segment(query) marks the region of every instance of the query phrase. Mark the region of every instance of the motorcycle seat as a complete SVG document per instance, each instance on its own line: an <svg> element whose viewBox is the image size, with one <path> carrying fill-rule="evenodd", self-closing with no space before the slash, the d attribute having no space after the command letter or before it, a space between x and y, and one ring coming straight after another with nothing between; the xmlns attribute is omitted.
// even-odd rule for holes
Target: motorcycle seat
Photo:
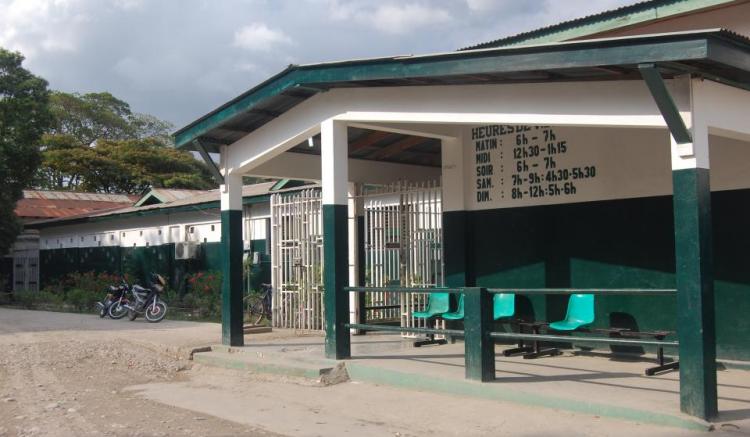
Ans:
<svg viewBox="0 0 750 437"><path fill-rule="evenodd" d="M146 293L150 292L150 290L145 288L137 284L133 286L133 291L135 292L142 293Z"/></svg>

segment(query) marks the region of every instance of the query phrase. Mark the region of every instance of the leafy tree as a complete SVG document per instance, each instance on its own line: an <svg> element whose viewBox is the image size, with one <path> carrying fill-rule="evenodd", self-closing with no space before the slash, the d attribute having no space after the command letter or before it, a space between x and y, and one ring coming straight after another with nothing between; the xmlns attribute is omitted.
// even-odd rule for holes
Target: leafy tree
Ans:
<svg viewBox="0 0 750 437"><path fill-rule="evenodd" d="M152 138L157 138L167 145L171 144L169 132L173 127L170 123L160 120L154 116L132 112L130 105L107 92L82 94L54 91L50 98L50 104L55 120L54 128L49 132L54 135L64 134L77 139L80 144L89 145L99 139L120 140Z"/></svg>
<svg viewBox="0 0 750 437"><path fill-rule="evenodd" d="M98 140L95 147L80 146L76 147L58 147L45 150L43 166L50 174L59 175L64 174L69 186L78 190L111 193L140 193L150 188L175 188L208 189L215 187L210 174L205 165L198 161L190 153L164 146L156 139L142 140Z"/></svg>
<svg viewBox="0 0 750 437"><path fill-rule="evenodd" d="M72 94L55 91L51 97L51 106L55 121L54 126L42 140L42 164L34 185L46 189L91 191L112 193L117 192L137 194L152 187L207 189L215 186L207 167L189 153L173 149L169 133L172 125L153 116L132 112L127 103L107 93Z"/></svg>
<svg viewBox="0 0 750 437"><path fill-rule="evenodd" d="M0 254L7 252L21 228L13 212L17 201L22 197L22 190L29 184L40 161L38 146L40 138L50 125L51 119L48 103L49 97L46 81L32 74L22 66L24 58L20 53L14 53L0 48L0 187Z"/></svg>

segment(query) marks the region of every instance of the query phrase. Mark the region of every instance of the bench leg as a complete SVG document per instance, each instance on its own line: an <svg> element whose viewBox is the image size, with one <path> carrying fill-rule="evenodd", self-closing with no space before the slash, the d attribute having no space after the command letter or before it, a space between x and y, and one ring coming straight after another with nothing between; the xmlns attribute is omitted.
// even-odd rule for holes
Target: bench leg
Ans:
<svg viewBox="0 0 750 437"><path fill-rule="evenodd" d="M446 344L449 342L445 339L435 339L435 335L433 334L429 334L426 340L420 340L413 342L413 347L419 347L427 345L434 345L432 344L442 345Z"/></svg>
<svg viewBox="0 0 750 437"><path fill-rule="evenodd" d="M503 350L503 355L507 357L514 356L512 355L525 354L530 353L534 351L534 348L530 346L523 346L519 345L519 347L507 349Z"/></svg>
<svg viewBox="0 0 750 437"><path fill-rule="evenodd" d="M509 357L515 355L529 353L534 351L534 347L525 345L523 340L519 340L517 347L503 350L502 352L504 356Z"/></svg>
<svg viewBox="0 0 750 437"><path fill-rule="evenodd" d="M533 341L533 351L525 354L523 356L524 359L534 359L545 356L553 356L560 355L561 353L558 348L554 348L542 349L540 341ZM541 332L539 326L532 326L533 334L537 335Z"/></svg>
<svg viewBox="0 0 750 437"><path fill-rule="evenodd" d="M671 370L675 370L679 369L679 361L675 361L670 363L665 363L663 348L660 346L657 350L657 355L659 366L652 367L645 370L645 375L650 376L666 371Z"/></svg>

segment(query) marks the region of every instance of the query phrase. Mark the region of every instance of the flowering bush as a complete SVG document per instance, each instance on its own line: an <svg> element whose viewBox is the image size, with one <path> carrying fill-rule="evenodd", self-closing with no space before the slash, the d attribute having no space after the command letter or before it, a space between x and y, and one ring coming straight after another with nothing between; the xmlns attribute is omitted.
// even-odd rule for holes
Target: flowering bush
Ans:
<svg viewBox="0 0 750 437"><path fill-rule="evenodd" d="M213 271L205 272L201 271L194 274L188 275L187 280L189 286L192 292L202 294L210 294L214 293L218 294L220 292L221 282L221 273L217 271Z"/></svg>
<svg viewBox="0 0 750 437"><path fill-rule="evenodd" d="M212 318L220 317L221 311L221 287L222 277L221 272L215 271L210 271L206 272L199 272L187 276L187 281L189 289L189 293L183 297L183 303L191 302L192 306L200 311L203 317Z"/></svg>
<svg viewBox="0 0 750 437"><path fill-rule="evenodd" d="M101 272L88 271L90 272L79 273L77 272L67 275L62 282L63 290L81 290L92 293L98 293L100 294L107 290L108 286L118 284L121 279L119 275Z"/></svg>

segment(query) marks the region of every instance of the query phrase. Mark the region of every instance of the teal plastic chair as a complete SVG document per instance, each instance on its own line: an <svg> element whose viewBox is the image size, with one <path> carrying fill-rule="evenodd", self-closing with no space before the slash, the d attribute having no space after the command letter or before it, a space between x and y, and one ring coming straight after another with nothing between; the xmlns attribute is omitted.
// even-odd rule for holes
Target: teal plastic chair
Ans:
<svg viewBox="0 0 750 437"><path fill-rule="evenodd" d="M412 317L420 319L430 319L434 317L442 316L446 313L450 312L450 293L433 293L428 295L427 305L424 311L419 311L412 313ZM426 340L418 340L413 343L414 348L433 344L447 344L447 339L436 339L434 334L428 334Z"/></svg>
<svg viewBox="0 0 750 437"><path fill-rule="evenodd" d="M513 317L515 314L515 294L508 293L493 294L493 320L500 320L498 319Z"/></svg>
<svg viewBox="0 0 750 437"><path fill-rule="evenodd" d="M450 293L433 293L428 296L427 305L424 311L417 311L412 314L414 318L424 319L428 319L433 317L440 316L450 311Z"/></svg>
<svg viewBox="0 0 750 437"><path fill-rule="evenodd" d="M594 300L594 295L590 294L572 294L569 299L565 319L561 321L550 323L549 328L559 331L572 331L593 323L595 319Z"/></svg>
<svg viewBox="0 0 750 437"><path fill-rule="evenodd" d="M442 314L441 318L445 320L449 320L453 321L458 320L463 320L464 316L464 295L463 293L459 295L458 306L456 311L446 313Z"/></svg>

